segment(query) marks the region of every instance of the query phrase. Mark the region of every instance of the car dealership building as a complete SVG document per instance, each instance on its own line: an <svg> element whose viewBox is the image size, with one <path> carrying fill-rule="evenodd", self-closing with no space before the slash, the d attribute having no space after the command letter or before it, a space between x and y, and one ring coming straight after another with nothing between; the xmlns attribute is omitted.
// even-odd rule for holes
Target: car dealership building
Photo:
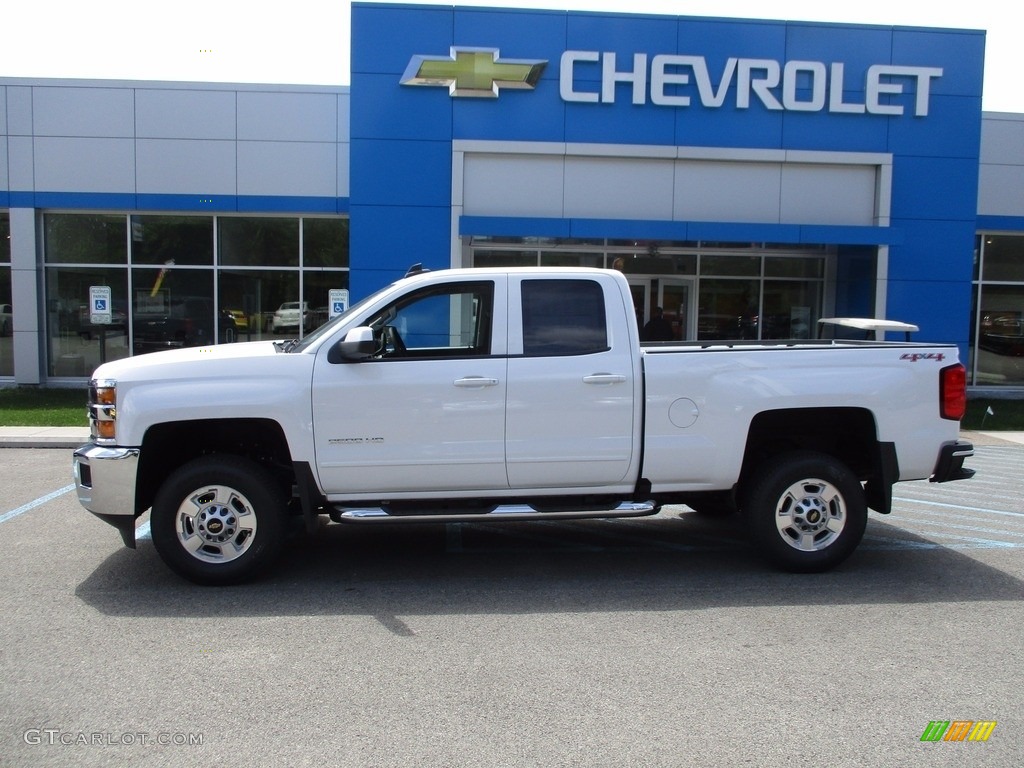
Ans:
<svg viewBox="0 0 1024 768"><path fill-rule="evenodd" d="M296 336L420 262L426 266L579 265L622 270L631 284L641 325L661 306L678 340L807 338L816 334L818 318L833 316L883 317L917 324L916 340L958 343L974 389L1024 391L1024 114L982 113L983 31L596 13L355 3L352 11L351 87L0 79L0 227L10 247L0 252L0 383L61 384L82 381L100 361L178 345Z"/></svg>

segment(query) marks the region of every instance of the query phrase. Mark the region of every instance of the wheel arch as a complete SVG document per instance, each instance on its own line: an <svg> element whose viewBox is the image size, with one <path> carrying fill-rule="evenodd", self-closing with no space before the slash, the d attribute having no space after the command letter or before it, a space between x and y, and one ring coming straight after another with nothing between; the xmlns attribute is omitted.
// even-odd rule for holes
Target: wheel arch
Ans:
<svg viewBox="0 0 1024 768"><path fill-rule="evenodd" d="M216 454L239 456L249 459L272 473L289 492L294 479L290 451L286 436L280 424L271 419L212 419L179 421L156 424L146 430L141 449L136 488L136 515L151 507L160 485L178 468L203 455Z"/></svg>
<svg viewBox="0 0 1024 768"><path fill-rule="evenodd" d="M761 465L779 455L796 451L811 451L833 457L848 467L865 486L865 494L869 507L885 514L891 510L891 486L899 477L898 463L894 444L879 441L874 414L869 409L854 407L816 407L764 411L755 416L749 427L740 478L741 486Z"/></svg>

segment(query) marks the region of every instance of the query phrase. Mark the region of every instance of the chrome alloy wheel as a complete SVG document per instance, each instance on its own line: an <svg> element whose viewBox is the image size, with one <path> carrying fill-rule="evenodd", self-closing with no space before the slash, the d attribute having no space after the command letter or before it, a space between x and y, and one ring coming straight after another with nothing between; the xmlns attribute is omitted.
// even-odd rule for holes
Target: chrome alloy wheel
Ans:
<svg viewBox="0 0 1024 768"><path fill-rule="evenodd" d="M833 543L842 533L847 521L847 510L843 495L837 487L824 480L809 478L791 484L780 496L776 508L775 523L781 539L795 549L810 552L823 550Z"/></svg>
<svg viewBox="0 0 1024 768"><path fill-rule="evenodd" d="M257 527L257 517L249 500L236 490L227 486L216 485L204 487L189 495L179 506L175 520L175 528L179 543L186 552L198 560L209 563L224 563L237 559L247 551L254 541Z"/></svg>

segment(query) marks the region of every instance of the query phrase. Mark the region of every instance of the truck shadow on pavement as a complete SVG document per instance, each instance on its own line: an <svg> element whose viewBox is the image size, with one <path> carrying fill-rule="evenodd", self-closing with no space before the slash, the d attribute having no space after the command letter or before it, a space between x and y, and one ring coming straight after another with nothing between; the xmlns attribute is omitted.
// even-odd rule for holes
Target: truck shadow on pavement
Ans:
<svg viewBox="0 0 1024 768"><path fill-rule="evenodd" d="M735 519L708 519L688 512L663 514L658 517L626 521L607 520L365 527L326 525L314 536L299 536L289 542L278 565L260 581L238 586L214 588L196 586L181 579L164 567L150 541L141 541L136 551L121 549L112 554L75 589L78 598L106 615L151 617L184 616L371 615L396 634L403 634L401 615L417 615L700 610L714 607L1005 601L1024 599L1024 584L1013 575L953 549L942 547L871 516L864 546L832 573L804 575L777 572L762 562L747 543Z"/></svg>

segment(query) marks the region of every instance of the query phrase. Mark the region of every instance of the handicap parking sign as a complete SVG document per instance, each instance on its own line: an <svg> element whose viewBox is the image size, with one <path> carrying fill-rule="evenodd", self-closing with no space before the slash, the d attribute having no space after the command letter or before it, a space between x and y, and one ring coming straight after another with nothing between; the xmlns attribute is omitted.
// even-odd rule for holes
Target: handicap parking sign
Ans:
<svg viewBox="0 0 1024 768"><path fill-rule="evenodd" d="M332 318L344 313L348 309L349 301L349 293L347 289L329 289L329 295L330 317Z"/></svg>
<svg viewBox="0 0 1024 768"><path fill-rule="evenodd" d="M111 296L111 288L108 286L90 286L89 290L90 294L90 322L95 325L107 325L112 323Z"/></svg>

